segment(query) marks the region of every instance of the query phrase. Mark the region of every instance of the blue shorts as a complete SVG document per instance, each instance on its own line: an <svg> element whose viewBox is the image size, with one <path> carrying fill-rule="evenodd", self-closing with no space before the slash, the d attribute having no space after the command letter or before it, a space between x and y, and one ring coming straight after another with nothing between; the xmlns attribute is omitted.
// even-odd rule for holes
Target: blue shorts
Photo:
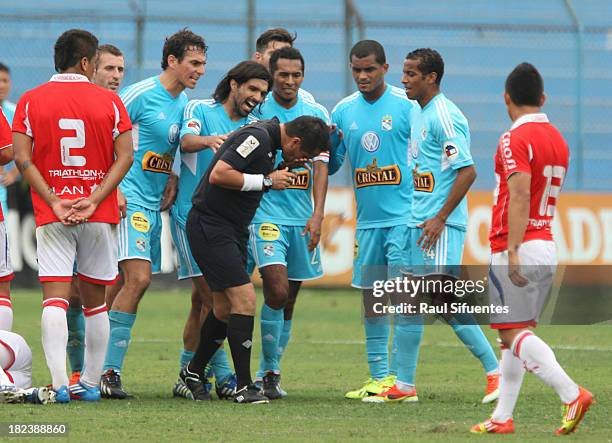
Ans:
<svg viewBox="0 0 612 443"><path fill-rule="evenodd" d="M277 225L272 223L262 223L249 225L250 238L249 243L249 258L247 266L247 272L252 273L254 267L262 268L269 265L278 264L286 266L289 280L296 281L305 281L320 278L323 274L319 245L312 251L308 250L309 235L301 235L304 230L304 226Z"/></svg>
<svg viewBox="0 0 612 443"><path fill-rule="evenodd" d="M190 248L185 227L187 218L181 217L175 206L173 207L170 213L171 217L171 223L170 225L172 237L176 248L178 260L178 268L177 272L179 280L190 278L199 277L203 275L200 269L194 259Z"/></svg>
<svg viewBox="0 0 612 443"><path fill-rule="evenodd" d="M458 278L460 273L460 266L462 259L465 238L466 234L465 230L446 225L435 245L427 251L424 251L416 244L423 231L420 227L412 230L410 245L412 250L412 265L414 275L422 276L427 275L447 275Z"/></svg>
<svg viewBox="0 0 612 443"><path fill-rule="evenodd" d="M151 262L152 273L159 273L161 269L161 232L162 228L161 215L159 211L148 209L138 205L128 203L127 208L127 216L120 221L118 232L118 262L130 259L141 259Z"/></svg>
<svg viewBox="0 0 612 443"><path fill-rule="evenodd" d="M363 289L372 288L375 280L384 280L399 277L410 269L410 251L408 247L410 234L413 229L404 224L390 227L365 229L357 229L355 237L352 287Z"/></svg>

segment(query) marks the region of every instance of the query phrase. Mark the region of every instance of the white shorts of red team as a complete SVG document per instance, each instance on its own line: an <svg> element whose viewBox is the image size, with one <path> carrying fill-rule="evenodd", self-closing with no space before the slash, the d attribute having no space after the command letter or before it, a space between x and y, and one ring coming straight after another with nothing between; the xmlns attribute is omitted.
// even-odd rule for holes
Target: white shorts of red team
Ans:
<svg viewBox="0 0 612 443"><path fill-rule="evenodd" d="M41 282L49 281L70 282L75 270L80 279L92 283L109 285L114 283L118 274L116 225L106 223L90 222L72 226L66 226L57 222L37 227L36 231L39 272L39 278Z"/></svg>
<svg viewBox="0 0 612 443"><path fill-rule="evenodd" d="M12 279L14 275L10 259L10 253L5 222L3 220L0 224L0 282L8 281Z"/></svg>
<svg viewBox="0 0 612 443"><path fill-rule="evenodd" d="M19 335L8 331L0 330L0 346L4 347L8 352L11 358L9 362L3 362L2 368L16 387L26 389L32 387L32 352L26 341Z"/></svg>
<svg viewBox="0 0 612 443"><path fill-rule="evenodd" d="M491 314L491 327L495 329L503 329L522 328L536 325L542 310L550 294L557 265L556 248L553 241L541 240L532 240L522 244L519 249L519 257L521 265L520 273L530 281L525 287L520 287L513 284L508 275L508 255L507 251L492 254L489 272L489 302L495 306L505 306L508 312Z"/></svg>

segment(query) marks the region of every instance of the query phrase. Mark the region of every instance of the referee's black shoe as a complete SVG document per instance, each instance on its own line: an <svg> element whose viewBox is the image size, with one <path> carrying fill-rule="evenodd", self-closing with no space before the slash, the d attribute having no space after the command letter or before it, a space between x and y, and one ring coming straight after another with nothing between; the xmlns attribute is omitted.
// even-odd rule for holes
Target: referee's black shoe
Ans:
<svg viewBox="0 0 612 443"><path fill-rule="evenodd" d="M264 395L261 392L254 384L250 384L239 389L237 389L234 395L234 403L243 403L260 404L269 403L269 399Z"/></svg>
<svg viewBox="0 0 612 443"><path fill-rule="evenodd" d="M199 375L196 373L189 371L188 366L190 365L185 365L179 374L179 377L184 383L191 393L195 401L208 401L212 400L210 389L206 386L209 386L206 379L201 379Z"/></svg>

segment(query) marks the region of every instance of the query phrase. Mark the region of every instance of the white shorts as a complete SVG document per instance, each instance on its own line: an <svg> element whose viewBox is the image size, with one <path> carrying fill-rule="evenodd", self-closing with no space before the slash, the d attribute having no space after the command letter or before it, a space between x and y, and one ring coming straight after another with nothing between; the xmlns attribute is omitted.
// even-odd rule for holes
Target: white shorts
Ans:
<svg viewBox="0 0 612 443"><path fill-rule="evenodd" d="M520 273L530 281L525 287L519 287L513 284L508 275L508 255L507 251L492 254L489 275L489 291L490 303L496 306L507 306L508 313L491 315L491 327L495 329L504 329L521 328L529 326L536 326L538 319L550 293L557 265L556 249L554 241L540 240L532 240L522 244L519 249L519 255L521 266Z"/></svg>
<svg viewBox="0 0 612 443"><path fill-rule="evenodd" d="M0 282L7 281L11 280L14 276L12 267L10 259L10 254L8 241L5 222L3 220L0 224Z"/></svg>
<svg viewBox="0 0 612 443"><path fill-rule="evenodd" d="M0 330L0 345L6 348L12 356L12 360L2 367L16 387L26 389L32 387L32 353L26 341L19 335L8 331Z"/></svg>
<svg viewBox="0 0 612 443"><path fill-rule="evenodd" d="M115 280L118 273L116 225L105 223L93 222L72 226L65 226L58 222L42 225L36 229L38 263L39 267L39 280L44 281L59 281L68 282L72 280L74 270L75 257L77 275L83 280L93 283L111 285Z"/></svg>

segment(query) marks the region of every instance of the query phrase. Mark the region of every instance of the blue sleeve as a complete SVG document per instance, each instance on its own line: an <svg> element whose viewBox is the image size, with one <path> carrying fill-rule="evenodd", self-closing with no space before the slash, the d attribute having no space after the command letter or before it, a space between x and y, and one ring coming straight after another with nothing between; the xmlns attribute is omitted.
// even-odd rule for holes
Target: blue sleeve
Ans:
<svg viewBox="0 0 612 443"><path fill-rule="evenodd" d="M201 106L198 104L199 100L193 100L188 103L184 110L181 128L179 138L182 138L183 136L188 134L193 135L201 135L204 121L201 110Z"/></svg>
<svg viewBox="0 0 612 443"><path fill-rule="evenodd" d="M143 104L144 98L144 94L139 94L134 97L128 98L126 103L125 97L126 98L132 89L132 87L122 90L119 96L122 100L125 106L129 116L132 123L136 123L139 122L144 112L145 105Z"/></svg>
<svg viewBox="0 0 612 443"><path fill-rule="evenodd" d="M454 170L460 169L474 164L470 150L470 136L468 123L466 118L460 113L453 112L452 114L446 112L442 114L434 126L436 139L440 144L446 159L449 163L451 168Z"/></svg>
<svg viewBox="0 0 612 443"><path fill-rule="evenodd" d="M338 131L341 130L342 124L341 117L338 112L332 112L331 121L332 119L332 124L336 124L337 126L335 130L331 135L331 147L329 163L329 175L335 174L341 167L344 162L346 151L345 141L340 139Z"/></svg>

